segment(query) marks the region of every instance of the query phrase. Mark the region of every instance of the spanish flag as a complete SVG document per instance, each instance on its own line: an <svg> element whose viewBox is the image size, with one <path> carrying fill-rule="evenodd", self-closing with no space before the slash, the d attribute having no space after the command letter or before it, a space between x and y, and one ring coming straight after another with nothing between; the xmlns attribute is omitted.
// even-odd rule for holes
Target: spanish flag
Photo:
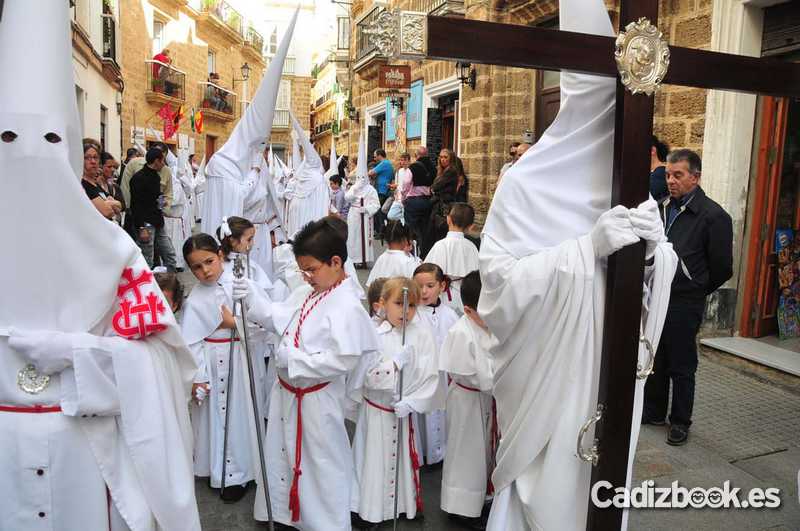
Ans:
<svg viewBox="0 0 800 531"><path fill-rule="evenodd" d="M195 130L198 134L202 133L203 125L203 117L202 110L197 110L195 114L194 115L194 122Z"/></svg>

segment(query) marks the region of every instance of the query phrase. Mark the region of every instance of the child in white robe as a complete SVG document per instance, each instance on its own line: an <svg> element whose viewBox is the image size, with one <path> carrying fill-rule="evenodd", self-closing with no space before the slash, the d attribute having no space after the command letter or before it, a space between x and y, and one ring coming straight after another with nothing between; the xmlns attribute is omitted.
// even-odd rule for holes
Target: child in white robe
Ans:
<svg viewBox="0 0 800 531"><path fill-rule="evenodd" d="M441 509L470 527L482 529L485 524L480 518L489 489L489 483L494 461L493 452L497 436L492 397L493 374L488 350L492 339L491 334L476 310L481 290L481 281L478 271L473 271L464 277L461 287L461 292L465 313L449 332L440 353L439 368L448 374L450 381L446 401L447 417L448 449L444 462L441 495Z"/></svg>
<svg viewBox="0 0 800 531"><path fill-rule="evenodd" d="M421 303L418 308L418 315L431 327L437 346L437 355L451 327L457 322L459 317L454 310L443 302L444 293L448 286L448 279L437 264L423 263L415 269L413 276L421 291ZM447 437L445 412L444 408L425 414L423 441L425 460L426 464L430 465L442 462L446 451L446 441ZM443 390L447 388L446 374L440 373L440 384Z"/></svg>
<svg viewBox="0 0 800 531"><path fill-rule="evenodd" d="M405 513L407 519L413 519L422 508L422 495L419 473L420 461L415 434L416 424L411 413L422 413L440 407L443 395L440 391L435 342L428 327L415 317L415 308L419 300L419 290L412 280L398 277L389 279L384 283L380 302L386 317L377 329L382 344L379 355L367 372L353 445L355 472L350 509L365 521L375 523L394 519L395 474L397 445L400 436L399 482L397 486L398 514ZM408 313L406 317L405 344L403 344L403 288L408 288ZM403 372L402 399L398 399L398 370Z"/></svg>
<svg viewBox="0 0 800 531"><path fill-rule="evenodd" d="M381 278L389 278L398 276L412 278L414 269L420 264L419 259L411 254L413 237L410 230L400 221L389 221L384 231L384 236L388 249L378 257L367 279L366 286L370 286L374 279Z"/></svg>
<svg viewBox="0 0 800 531"><path fill-rule="evenodd" d="M377 328L384 321L385 317L381 301L381 297L384 284L388 280L385 278L378 278L373 281L368 290L367 297L367 303L370 316L375 323Z"/></svg>
<svg viewBox="0 0 800 531"><path fill-rule="evenodd" d="M459 315L463 315L463 306L460 299L460 287L461 279L470 272L479 269L479 253L477 247L470 240L466 239L464 234L474 223L474 210L472 206L466 203L452 203L447 219L449 231L445 238L435 243L425 258L425 262L437 264L451 280L450 288L446 293L445 300L446 304L454 309Z"/></svg>
<svg viewBox="0 0 800 531"><path fill-rule="evenodd" d="M199 282L191 291L183 309L182 333L199 367L192 390L195 400L191 408L195 442L194 456L196 476L209 477L211 488L221 488L223 460L227 461L226 466L225 488L221 495L225 501L237 501L245 495L247 483L253 479L255 474L251 444L253 427L249 387L242 344L232 333L237 324L231 310L234 306L235 283L231 270L224 265L224 254L215 239L209 235L201 233L192 236L184 243L183 253L189 267ZM223 440L228 406L228 452L223 456ZM232 386L228 384L232 344L234 369ZM264 292L257 294L266 299Z"/></svg>
<svg viewBox="0 0 800 531"><path fill-rule="evenodd" d="M178 278L176 273L164 272L155 272L154 279L164 295L177 321L184 301L184 289Z"/></svg>
<svg viewBox="0 0 800 531"><path fill-rule="evenodd" d="M352 453L344 422L345 404L360 397L364 374L359 370L362 356L374 356L380 346L375 328L361 303L354 284L348 281L343 266L347 256L346 240L325 219L307 224L296 236L292 244L298 268L309 286L295 289L286 301L272 304L268 317L258 323L281 334L281 342L274 355L278 378L272 390L265 448L272 509L275 521L302 530L334 531L351 529L349 504L353 470ZM255 519L263 521L267 518L262 489L259 483L254 510Z"/></svg>
<svg viewBox="0 0 800 531"><path fill-rule="evenodd" d="M271 301L283 295L281 287L274 287L270 277L252 256L257 234L257 227L249 220L235 215L223 219L216 235L224 258L224 266L227 273L233 278L234 259L236 254L245 256L245 268L244 275L253 282ZM262 417L268 418L269 392L275 380L275 369L269 366L269 358L275 345L279 342L279 337L252 323L249 326L249 346L256 378L259 413ZM260 428L264 431L264 424Z"/></svg>

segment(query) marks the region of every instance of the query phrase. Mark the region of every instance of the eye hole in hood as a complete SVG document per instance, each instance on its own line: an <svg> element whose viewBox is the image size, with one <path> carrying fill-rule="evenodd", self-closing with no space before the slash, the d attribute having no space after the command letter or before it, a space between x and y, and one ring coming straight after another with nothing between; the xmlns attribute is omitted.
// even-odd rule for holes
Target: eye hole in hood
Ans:
<svg viewBox="0 0 800 531"><path fill-rule="evenodd" d="M53 132L50 132L46 134L45 133L44 137L47 141L54 144L59 143L62 141L61 137L57 134Z"/></svg>
<svg viewBox="0 0 800 531"><path fill-rule="evenodd" d="M6 130L0 134L0 138L3 142L10 143L14 141L18 136L17 134L12 131L8 130Z"/></svg>

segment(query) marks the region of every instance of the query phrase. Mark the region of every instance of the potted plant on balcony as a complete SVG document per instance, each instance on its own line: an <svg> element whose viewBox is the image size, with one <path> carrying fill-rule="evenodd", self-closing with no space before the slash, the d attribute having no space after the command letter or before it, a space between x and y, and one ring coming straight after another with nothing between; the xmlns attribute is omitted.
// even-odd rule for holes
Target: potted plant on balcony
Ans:
<svg viewBox="0 0 800 531"><path fill-rule="evenodd" d="M242 21L241 17L238 12L231 10L229 13L226 21L229 27L230 27L236 32L241 34L242 30Z"/></svg>

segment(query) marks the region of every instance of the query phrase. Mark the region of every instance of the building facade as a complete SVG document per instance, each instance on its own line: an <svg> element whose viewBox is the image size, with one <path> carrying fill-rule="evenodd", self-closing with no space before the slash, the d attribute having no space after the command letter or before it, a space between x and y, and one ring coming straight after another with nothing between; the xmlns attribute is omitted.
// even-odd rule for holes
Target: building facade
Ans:
<svg viewBox="0 0 800 531"><path fill-rule="evenodd" d="M115 0L75 0L71 3L72 13L71 27L72 31L73 63L76 97L84 136L98 140L104 149L118 159L122 150L121 125L121 104L124 85L119 60L119 49L117 37L119 30L119 2Z"/></svg>
<svg viewBox="0 0 800 531"><path fill-rule="evenodd" d="M265 41L244 15L227 2L214 0L120 0L124 15L121 26L123 48L122 65L126 86L123 101L123 119L124 143L126 148L137 143L145 148L154 141L163 140L171 146L187 149L199 158L208 157L224 143L260 81L266 66L263 50ZM174 135L164 139L164 120L158 113L167 103L174 112L182 108L183 116ZM163 54L168 49L168 60ZM193 129L193 114L196 119Z"/></svg>
<svg viewBox="0 0 800 531"><path fill-rule="evenodd" d="M558 0L391 0L386 3L369 0L354 0L350 12L350 111L335 137L340 153L354 153L361 131L367 136L370 154L376 146L385 148L391 160L423 143L433 152L450 147L461 157L470 180L469 196L482 222L491 202L500 168L508 159L508 145L521 140L526 129L537 139L556 116L559 105L559 73L475 64L475 88L461 83L454 63L437 61L396 61L411 66L411 92L391 97L378 88L378 68L388 62L370 42L366 30L383 10L396 8L448 16L558 29ZM790 187L782 177L800 168L792 125L796 114L793 103L753 95L665 86L657 94L653 132L673 147L693 148L704 156L703 189L730 213L734 221L735 276L711 299L707 313L708 325L746 335L764 335L774 331L779 303L776 251L768 243L775 240L776 229L800 230L800 209L782 214L777 206L800 204L791 197L780 197ZM659 27L672 45L753 56L772 55L793 60L800 26L800 4L783 0L675 0L660 2ZM618 1L605 0L613 22L618 25ZM402 98L402 107L390 103Z"/></svg>

